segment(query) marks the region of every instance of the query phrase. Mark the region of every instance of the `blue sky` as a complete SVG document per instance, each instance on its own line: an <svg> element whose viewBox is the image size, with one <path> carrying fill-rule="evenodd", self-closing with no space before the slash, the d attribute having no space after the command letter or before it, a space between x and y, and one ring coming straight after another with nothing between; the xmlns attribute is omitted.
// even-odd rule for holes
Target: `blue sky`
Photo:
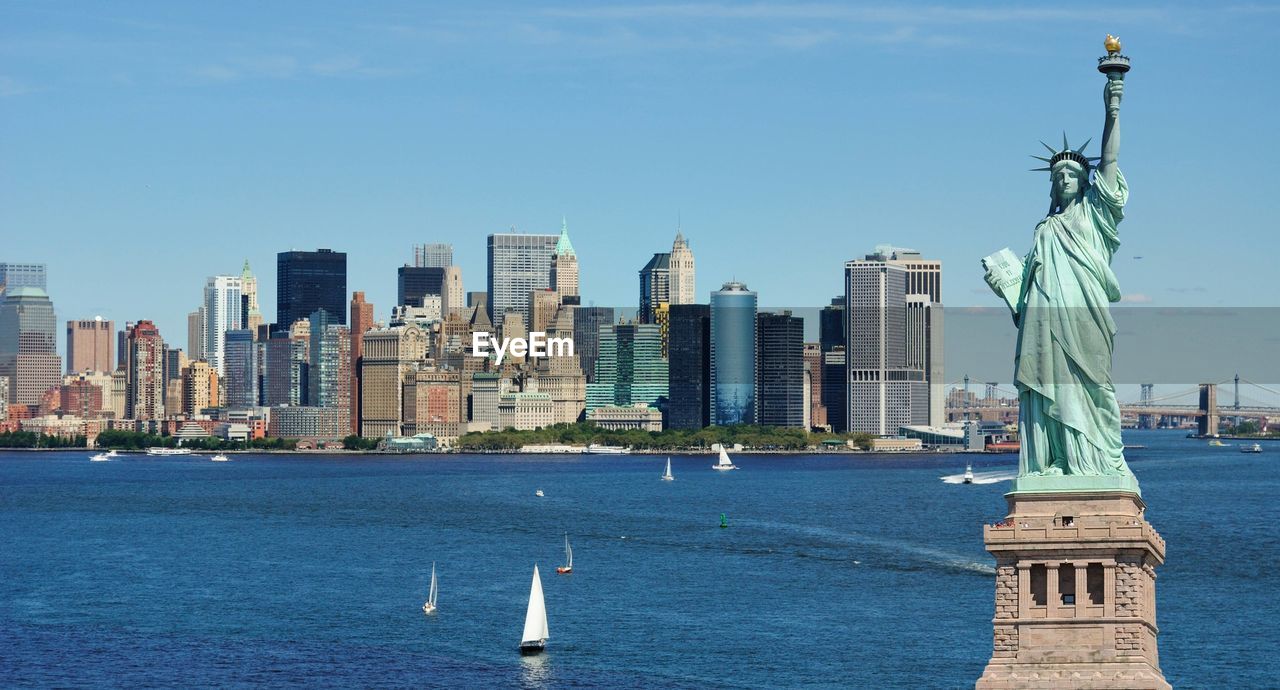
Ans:
<svg viewBox="0 0 1280 690"><path fill-rule="evenodd" d="M484 289L484 236L502 231L556 232L564 214L581 261L584 298L597 304L634 304L637 271L654 251L669 251L679 213L697 258L700 297L734 276L759 292L764 306L819 305L840 291L842 262L887 241L944 260L944 300L949 306L995 304L982 281L979 258L1006 245L1022 253L1047 206L1048 178L1029 171L1039 143L1101 136L1103 77L1093 68L1106 32L1119 34L1134 65L1126 83L1121 161L1133 191L1116 267L1128 301L1173 306L1275 306L1280 298L1275 272L1276 165L1280 10L1271 4L1064 3L920 4L735 3L691 1L679 3L66 3L0 2L0 261L46 261L59 318L154 319L168 340L185 343L185 313L198 304L205 275L236 272L247 256L263 283L264 312L273 317L275 252L322 246L349 252L351 289L364 289L385 319L394 298L395 272L417 242L452 241L468 289Z"/></svg>

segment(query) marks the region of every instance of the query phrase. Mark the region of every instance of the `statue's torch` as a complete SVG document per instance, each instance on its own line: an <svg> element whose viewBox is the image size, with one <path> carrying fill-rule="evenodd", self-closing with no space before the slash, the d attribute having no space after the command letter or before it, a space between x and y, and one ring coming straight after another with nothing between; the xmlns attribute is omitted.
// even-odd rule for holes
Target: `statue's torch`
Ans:
<svg viewBox="0 0 1280 690"><path fill-rule="evenodd" d="M1123 81L1125 75L1130 69L1130 59L1126 56L1120 54L1121 46L1119 38L1108 34L1104 43L1108 55L1098 58L1097 69L1106 75L1109 81ZM1108 112L1113 114L1119 111L1119 98L1113 95L1108 103Z"/></svg>

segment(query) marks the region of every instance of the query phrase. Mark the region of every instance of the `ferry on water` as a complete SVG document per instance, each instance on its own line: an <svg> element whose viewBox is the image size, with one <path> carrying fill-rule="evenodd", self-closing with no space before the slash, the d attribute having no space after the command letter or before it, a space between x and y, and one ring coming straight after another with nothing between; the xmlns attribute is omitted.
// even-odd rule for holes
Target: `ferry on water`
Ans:
<svg viewBox="0 0 1280 690"><path fill-rule="evenodd" d="M610 446L599 444L590 444L583 452L587 454L616 455L628 454L631 452L629 448L621 446Z"/></svg>

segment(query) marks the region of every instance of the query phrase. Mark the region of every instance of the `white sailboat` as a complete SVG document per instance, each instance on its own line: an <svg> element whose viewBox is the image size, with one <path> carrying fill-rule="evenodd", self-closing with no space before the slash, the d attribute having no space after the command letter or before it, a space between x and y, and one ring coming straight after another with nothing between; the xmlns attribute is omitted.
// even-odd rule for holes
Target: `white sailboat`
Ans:
<svg viewBox="0 0 1280 690"><path fill-rule="evenodd" d="M520 647L521 655L531 655L540 653L545 649L545 645L549 635L545 604L538 568L535 563L528 607Z"/></svg>
<svg viewBox="0 0 1280 690"><path fill-rule="evenodd" d="M723 445L721 445L719 452L719 458L718 463L713 465L713 469L720 470L734 470L739 468L732 463L732 462Z"/></svg>
<svg viewBox="0 0 1280 690"><path fill-rule="evenodd" d="M671 459L668 457L667 461L665 473L661 477L662 480L667 481L673 481L674 477L672 473L671 464Z"/></svg>
<svg viewBox="0 0 1280 690"><path fill-rule="evenodd" d="M573 553L566 532L565 537L565 547L566 565L557 567L557 573L562 574L570 574L573 570Z"/></svg>
<svg viewBox="0 0 1280 690"><path fill-rule="evenodd" d="M424 614L432 614L436 612L437 606L437 581L434 562L433 561L431 579L428 598L423 607Z"/></svg>

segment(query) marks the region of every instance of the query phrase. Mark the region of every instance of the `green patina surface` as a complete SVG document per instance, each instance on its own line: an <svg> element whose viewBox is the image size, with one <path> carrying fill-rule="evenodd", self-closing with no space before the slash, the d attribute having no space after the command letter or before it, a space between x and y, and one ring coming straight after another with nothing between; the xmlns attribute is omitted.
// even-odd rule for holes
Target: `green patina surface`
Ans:
<svg viewBox="0 0 1280 690"><path fill-rule="evenodd" d="M1120 490L1140 494L1138 484L1124 459L1119 409L1111 376L1111 363L1116 331L1108 306L1122 297L1110 262L1119 244L1118 226L1128 199L1128 185L1118 166L1119 134L1119 104L1124 81L1110 78L1104 91L1106 110L1101 156L1095 172L1082 147L1072 150L1064 140L1061 152L1046 145L1054 155L1045 159L1052 183L1050 213L1037 225L1031 249L1023 260L1021 280L1012 290L988 269L987 282L1009 303L1018 332L1014 374L1020 402L1019 429L1021 444L1018 476L1013 485L1013 492L1043 492Z"/></svg>

